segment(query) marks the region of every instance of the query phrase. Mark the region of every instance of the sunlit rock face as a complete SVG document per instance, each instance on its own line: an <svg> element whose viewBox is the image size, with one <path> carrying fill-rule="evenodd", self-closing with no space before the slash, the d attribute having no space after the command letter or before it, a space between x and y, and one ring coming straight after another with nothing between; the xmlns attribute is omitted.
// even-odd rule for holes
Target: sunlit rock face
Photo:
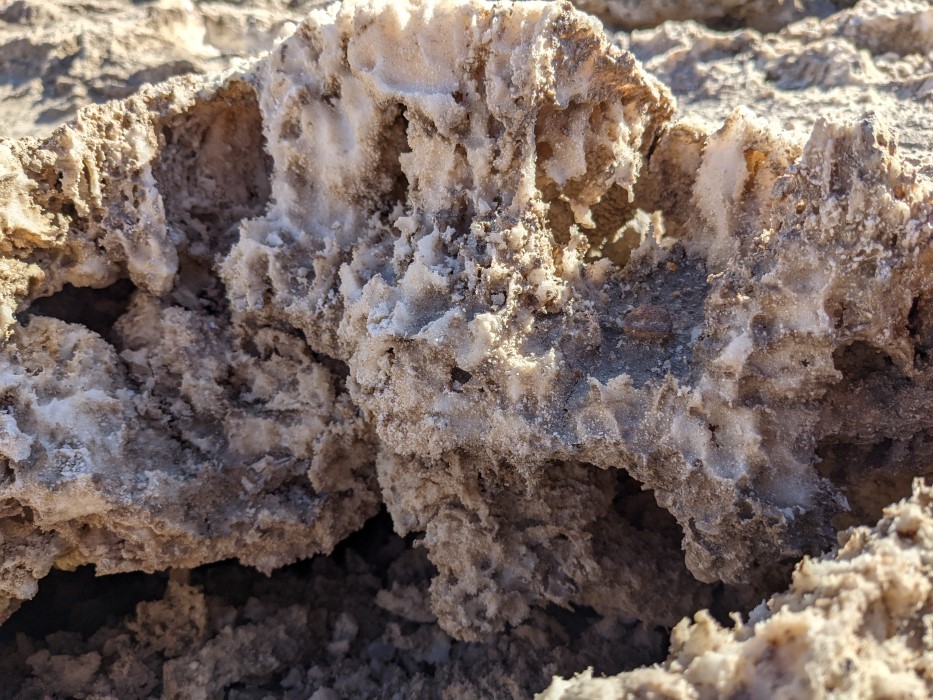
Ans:
<svg viewBox="0 0 933 700"><path fill-rule="evenodd" d="M94 563L100 572L186 567L232 557L265 570L333 548L385 502L398 533L419 533L437 570L430 597L441 627L461 639L477 639L525 620L533 606L587 605L603 615L666 624L710 603L715 589L752 597L780 585L795 560L830 547L838 525L871 520L930 465L933 323L930 188L898 156L894 132L879 118L818 125L804 141L739 108L716 130L675 118L674 98L631 55L608 43L599 22L565 4L351 2L313 12L271 53L240 73L170 81L124 101L87 109L47 140L0 141L0 315L7 338L0 360L6 405L0 424L3 457L0 586L9 612L51 568Z"/></svg>

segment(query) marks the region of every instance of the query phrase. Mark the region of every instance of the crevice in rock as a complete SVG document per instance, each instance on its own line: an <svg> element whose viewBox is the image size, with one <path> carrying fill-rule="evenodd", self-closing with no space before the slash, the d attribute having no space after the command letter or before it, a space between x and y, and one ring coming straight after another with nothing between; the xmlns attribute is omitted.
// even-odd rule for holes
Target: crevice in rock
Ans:
<svg viewBox="0 0 933 700"><path fill-rule="evenodd" d="M908 332L914 343L914 364L917 369L926 369L933 361L933 300L927 294L918 294L913 301L908 316Z"/></svg>
<svg viewBox="0 0 933 700"><path fill-rule="evenodd" d="M453 391L458 392L462 392L463 388L472 378L472 374L458 367L453 367L451 370L451 386Z"/></svg>
<svg viewBox="0 0 933 700"><path fill-rule="evenodd" d="M331 555L314 557L265 575L230 560L170 573L113 575L95 578L91 567L53 573L42 581L38 597L27 603L0 629L0 698L28 696L36 691L74 697L106 689L115 697L190 697L195 694L243 699L267 694L293 699L312 697L319 689L351 689L354 696L436 697L454 684L468 697L530 696L546 688L553 674L572 674L585 662L601 673L615 673L664 658L667 633L633 624L606 620L586 606L540 610L521 627L495 635L481 643L459 642L440 631L428 607L428 584L436 572L412 537L396 536L385 509L354 534L344 539Z"/></svg>
<svg viewBox="0 0 933 700"><path fill-rule="evenodd" d="M679 548L683 534L680 526L671 513L657 504L653 489L644 489L639 482L620 469L617 478L617 488L612 504L614 512L626 520L638 530L657 533L674 546Z"/></svg>
<svg viewBox="0 0 933 700"><path fill-rule="evenodd" d="M255 90L245 82L232 80L207 100L199 101L188 111L163 120L157 127L161 148L152 169L163 201L170 236L177 246L179 264L174 286L169 296L170 302L191 311L207 314L226 323L228 306L224 285L216 273L215 266L236 241L239 222L261 215L267 207L271 194L272 160L266 149L262 117Z"/></svg>
<svg viewBox="0 0 933 700"><path fill-rule="evenodd" d="M927 432L901 438L881 437L860 442L849 441L831 436L820 442L815 450L818 460L816 467L819 473L841 489L849 505L849 510L838 514L832 520L833 526L839 530L858 525L870 525L878 520L888 505L910 495L913 478L933 476L933 432Z"/></svg>
<svg viewBox="0 0 933 700"><path fill-rule="evenodd" d="M55 294L33 300L27 310L21 315L21 319L27 322L31 316L43 316L55 318L70 323L80 324L97 333L110 343L114 343L116 339L113 325L128 309L131 296L137 287L128 279L122 279L109 286L101 289L75 287L69 284L64 285L63 289Z"/></svg>
<svg viewBox="0 0 933 700"><path fill-rule="evenodd" d="M709 606L713 587L699 581L687 570L682 544L684 532L671 513L658 505L654 491L645 487L621 469L614 474L614 494L609 511L598 518L587 529L592 538L594 556L610 585L603 583L585 589L585 600L602 613L613 611L641 616L650 624L672 625L680 619ZM643 581L651 578L664 579L665 589L644 588ZM627 602L620 606L616 598L626 598ZM637 609L625 610L633 604Z"/></svg>
<svg viewBox="0 0 933 700"><path fill-rule="evenodd" d="M833 355L834 367L843 374L843 383L851 383L863 381L875 374L881 374L891 376L897 373L892 357L880 349L865 341L857 340L836 350Z"/></svg>
<svg viewBox="0 0 933 700"><path fill-rule="evenodd" d="M214 272L213 265L202 256L193 255L187 252L179 254L179 264L174 286L168 297L171 302L190 311L202 312L216 318L227 319L229 305L223 282Z"/></svg>
<svg viewBox="0 0 933 700"><path fill-rule="evenodd" d="M817 472L839 488L848 503L848 509L832 518L832 523L837 529L874 523L888 504L910 495L912 479L933 474L933 420L929 415L929 392L916 384L883 349L863 340L857 340L837 349L833 355L834 366L844 377L833 386L823 399L815 453ZM919 303L915 302L907 323L915 336L920 332Z"/></svg>
<svg viewBox="0 0 933 700"><path fill-rule="evenodd" d="M403 106L399 105L397 115L384 134L380 161L377 171L384 180L384 193L381 205L384 212L389 213L398 205L404 205L408 202L409 192L409 183L401 164L401 156L411 151L408 139L409 122Z"/></svg>
<svg viewBox="0 0 933 700"><path fill-rule="evenodd" d="M165 208L167 223L174 237L180 240L181 250L194 258L202 259L225 254L234 241L236 223L263 213L271 195L272 160L266 151L262 117L255 90L245 82L233 80L220 89L208 100L198 102L188 111L165 120L158 126L161 148L153 170Z"/></svg>
<svg viewBox="0 0 933 700"><path fill-rule="evenodd" d="M649 215L628 199L628 192L619 186L613 186L591 210L595 227L591 229L577 227L577 231L586 237L590 247L586 255L587 260L592 261L607 257L620 268L627 264L633 251L641 244L647 232ZM552 186L545 186L545 192L551 191L552 197L544 196L549 203L548 222L556 243L564 246L569 242L572 228L576 226L573 213L568 203L555 195Z"/></svg>
<svg viewBox="0 0 933 700"><path fill-rule="evenodd" d="M349 366L345 361L322 352L314 350L308 342L307 335L300 329L296 329L305 344L307 354L317 363L321 365L329 371L333 377L335 390L339 394L347 392L347 380L350 375L350 370Z"/></svg>

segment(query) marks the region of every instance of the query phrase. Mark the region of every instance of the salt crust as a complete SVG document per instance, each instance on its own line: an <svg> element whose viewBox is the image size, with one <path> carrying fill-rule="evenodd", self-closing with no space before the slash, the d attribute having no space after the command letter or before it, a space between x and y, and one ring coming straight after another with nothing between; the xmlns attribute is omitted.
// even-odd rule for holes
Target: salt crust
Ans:
<svg viewBox="0 0 933 700"><path fill-rule="evenodd" d="M0 321L8 339L0 363L4 395L0 592L8 615L51 568L93 563L101 573L189 566L234 556L265 571L332 548L385 502L400 533L421 532L437 571L431 605L445 631L474 640L523 620L536 605L589 605L602 614L669 624L709 602L715 582L753 592L771 590L800 556L826 550L841 519L872 517L928 465L933 314L930 185L898 156L896 135L881 117L818 123L805 141L742 108L717 127L675 118L675 99L631 55L608 42L598 22L567 5L351 2L314 12L266 58L232 74L174 79L117 103L87 108L47 139L0 140ZM104 292L78 323L62 319L69 296L84 288L114 290L121 279L131 283L124 300ZM926 14L912 14L922 39Z"/></svg>

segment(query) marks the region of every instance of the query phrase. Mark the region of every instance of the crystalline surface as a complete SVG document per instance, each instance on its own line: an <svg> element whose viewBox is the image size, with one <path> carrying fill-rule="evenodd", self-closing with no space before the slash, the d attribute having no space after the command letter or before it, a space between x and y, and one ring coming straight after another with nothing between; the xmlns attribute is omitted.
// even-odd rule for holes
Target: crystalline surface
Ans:
<svg viewBox="0 0 933 700"><path fill-rule="evenodd" d="M193 566L232 557L265 571L333 548L385 503L398 534L416 533L437 571L430 588L431 615L453 637L474 642L520 624L546 606L584 606L607 618L668 625L726 595L745 601L782 587L794 561L829 549L839 526L869 522L927 472L933 423L933 214L928 159L910 126L903 158L887 110L834 121L816 120L806 137L739 107L722 118L697 95L724 78L714 53L751 51L760 66L776 66L776 47L809 46L785 72L799 77L768 92L775 106L855 87L859 73L814 68L831 47L805 20L767 39L748 31L721 36L692 25L670 25L610 43L597 21L566 4L371 1L315 10L268 55L235 73L174 79L119 102L90 108L46 139L0 140L0 322L7 339L0 357L4 410L0 415L0 615L7 616L49 570L93 563L100 573ZM900 15L839 13L825 22L884 70L901 71L911 61L877 58L902 29L919 47L929 32L928 13L904 8ZM618 44L626 45L672 86L670 90ZM905 83L905 101L916 101L922 87Z"/></svg>

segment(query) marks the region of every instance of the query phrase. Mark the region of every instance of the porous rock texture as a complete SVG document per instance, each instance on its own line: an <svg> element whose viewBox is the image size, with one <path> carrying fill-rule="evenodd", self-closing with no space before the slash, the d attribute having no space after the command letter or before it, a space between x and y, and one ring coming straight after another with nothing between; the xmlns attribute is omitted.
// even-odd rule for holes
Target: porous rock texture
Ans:
<svg viewBox="0 0 933 700"><path fill-rule="evenodd" d="M730 628L723 628L704 611L676 626L667 662L610 678L594 678L589 671L569 680L557 680L537 698L541 700L644 697L673 699L844 697L867 698L929 698L933 689L933 490L918 480L912 497L887 507L875 528L857 527L840 534L839 549L831 556L804 560L796 567L791 587L754 610L746 625L738 618Z"/></svg>
<svg viewBox="0 0 933 700"><path fill-rule="evenodd" d="M896 158L894 136L878 119L817 126L806 145L794 142L747 113L738 111L713 135L685 123L664 129L674 108L664 90L603 41L597 27L564 6L494 6L484 16L468 6L439 6L429 16L436 27L477 25L475 30L443 39L443 58L423 17L395 7L374 23L365 12L336 9L335 30L301 29L264 63L262 98L275 166L272 209L247 225L220 268L236 315L300 327L312 348L348 363L350 394L379 434L378 476L383 497L400 532L420 531L440 573L431 590L442 626L466 639L523 619L531 602L584 603L601 611L670 621L707 594L695 580L768 587L804 553L824 550L834 538L830 519L849 509L882 507L854 497L858 458L835 463L838 445L871 451L881 441L897 437L911 454L925 455L930 379L923 357L931 225L928 189ZM632 478L678 521L680 531L665 544L665 530L633 527L615 500ZM900 408L853 426L847 407L861 398ZM891 455L898 463L880 471L884 482L929 465ZM402 23L418 46L375 55L372 46L402 47ZM506 57L484 42L489 36L510 38ZM315 170L309 164L339 159L341 169ZM632 583L658 578L669 582L661 589Z"/></svg>
<svg viewBox="0 0 933 700"><path fill-rule="evenodd" d="M442 631L468 643L491 638L553 606L585 606L607 619L668 625L706 605L745 605L781 588L794 562L831 547L837 528L871 521L932 467L933 322L931 160L922 114L929 70L930 11L910 2L872 3L764 36L748 29L722 35L690 22L607 38L599 22L565 3L393 2L374 0L316 9L264 58L218 76L177 78L120 101L87 109L46 139L0 140L0 318L4 330L0 566L5 617L51 568L95 564L99 573L187 567L232 557L266 571L332 548L385 504L398 534L417 534L435 568L429 603ZM788 120L792 107L825 96L849 109L836 121L803 114L794 130L720 97L735 89L737 65L749 99ZM883 92L875 114L849 98Z"/></svg>
<svg viewBox="0 0 933 700"><path fill-rule="evenodd" d="M567 380L553 349L541 357L516 351L494 358L495 323L517 339L530 311L554 316L554 332L565 335L563 305L573 302L573 285L592 286L580 273L583 238L574 232L562 261L555 260L538 178L582 221L608 188L628 197L646 152L672 107L660 85L642 74L630 56L609 47L597 24L564 5L442 5L431 6L350 5L315 14L252 73L223 80L181 80L145 91L125 102L88 110L46 141L5 144L7 253L3 294L8 344L7 483L6 594L11 601L30 597L49 567L96 563L100 572L185 566L232 556L266 569L330 548L375 511L374 429L380 436L380 476L399 531L424 530L441 573L434 596L445 627L466 638L522 620L534 602L587 602L612 612L645 610L670 623L697 602L674 537L639 529L613 511L621 474L570 461L531 454L534 434L488 466L488 486L470 484L485 456L477 447L489 424L501 422L498 441L513 441L535 415L561 410L547 393ZM40 298L57 292L54 304L70 307L71 289L111 285L127 277L135 290L111 327L97 329L50 318ZM452 388L452 374L489 366L489 394ZM541 405L513 424L495 417L502 407L539 394ZM519 272L534 276L530 309L519 308L512 285ZM522 513L514 536L496 536L518 496ZM438 391L448 416L425 416L424 391ZM637 584L643 575L671 577L672 586L653 594ZM412 502L429 470L438 475L437 493ZM475 549L451 555L454 533L472 540ZM537 154L549 137L556 143L539 176ZM617 596L601 584L607 568L618 572ZM401 41L403 30L424 43L414 52ZM474 424L451 430L449 421L470 413ZM528 385L539 363L554 368ZM558 503L565 516L552 524L550 512ZM473 489L490 492L469 501Z"/></svg>
<svg viewBox="0 0 933 700"><path fill-rule="evenodd" d="M185 79L104 108L90 108L46 141L3 142L3 277L0 295L6 340L2 371L6 409L3 416L3 610L35 593L36 583L54 565L67 568L93 561L100 573L184 567L234 556L265 571L331 548L377 511L372 430L345 393L345 369L338 361L314 356L297 330L231 321L223 288L210 266L229 246L239 220L263 212L269 194L268 165L254 90L240 79L221 84ZM88 288L107 288L99 295L81 293Z"/></svg>

